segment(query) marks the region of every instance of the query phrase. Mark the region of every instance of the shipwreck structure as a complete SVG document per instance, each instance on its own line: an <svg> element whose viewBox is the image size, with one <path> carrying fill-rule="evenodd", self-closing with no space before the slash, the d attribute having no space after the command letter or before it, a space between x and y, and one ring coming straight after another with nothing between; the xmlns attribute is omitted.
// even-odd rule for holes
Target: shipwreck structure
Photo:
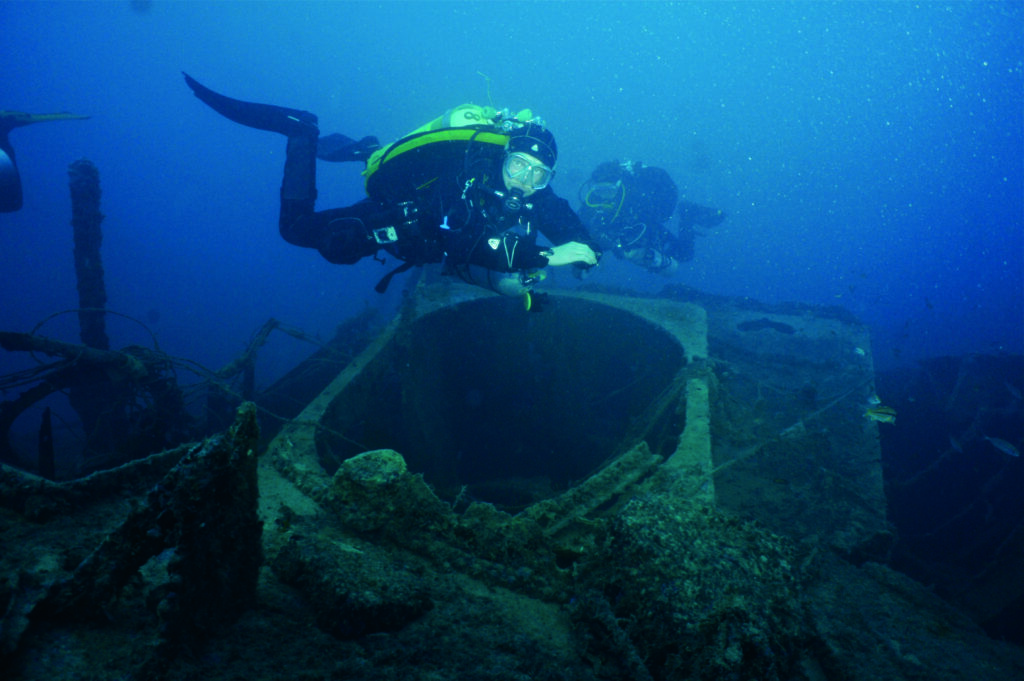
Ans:
<svg viewBox="0 0 1024 681"><path fill-rule="evenodd" d="M1012 678L1024 673L1021 650L990 640L973 622L916 583L885 566L894 539L887 518L877 426L863 414L876 388L867 330L840 310L714 298L677 288L654 298L591 290L552 292L540 312L456 283L418 285L400 314L344 366L326 374L314 358L288 380L306 390L294 417L282 423L262 416L265 437L258 439L259 396L225 434L72 482L53 483L7 468L0 479L2 663L19 678L248 678L285 673L308 679L745 679Z"/></svg>

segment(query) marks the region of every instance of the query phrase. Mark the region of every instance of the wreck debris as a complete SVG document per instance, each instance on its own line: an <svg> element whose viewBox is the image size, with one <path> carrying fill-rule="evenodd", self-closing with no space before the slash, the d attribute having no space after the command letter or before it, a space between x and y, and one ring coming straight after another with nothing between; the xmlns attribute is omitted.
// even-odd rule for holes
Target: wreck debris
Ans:
<svg viewBox="0 0 1024 681"><path fill-rule="evenodd" d="M63 554L62 562L72 561L66 568L66 577L70 579L75 567L124 521L124 510L118 498L143 498L194 446L186 445L140 459L78 479L57 483L5 465L0 464L0 515L10 524L0 525L4 530L5 549L0 555L0 562L7 577L0 599L4 613L0 622L0 663L3 656L16 650L20 640L29 625L29 618L54 582L54 574L65 574L65 570L55 571L56 556ZM73 536L61 530L62 518L83 519L73 526ZM9 520L13 517L22 517L27 524L24 528ZM100 522L85 519L113 516L113 520ZM103 510L109 506L113 511Z"/></svg>
<svg viewBox="0 0 1024 681"><path fill-rule="evenodd" d="M328 530L319 532L294 532L275 558L273 565L274 571L283 582L294 586L306 595L316 612L318 627L339 639L350 639L374 633L399 631L434 607L424 575L412 571L388 551L371 543L358 541L343 535L334 537Z"/></svg>
<svg viewBox="0 0 1024 681"><path fill-rule="evenodd" d="M0 347L9 351L18 351L37 352L52 356L62 357L70 363L73 359L79 361L109 380L140 380L146 378L148 371L140 359L124 353L68 343L29 333L0 332Z"/></svg>
<svg viewBox="0 0 1024 681"><path fill-rule="evenodd" d="M0 332L0 345L4 350L35 352L60 358L55 362L0 379L0 383L6 388L30 385L18 398L0 403L0 461L16 462L8 437L11 426L23 412L53 393L60 391L73 391L91 386L90 390L102 388L102 395L92 392L93 430L86 430L86 461L92 463L85 468L100 468L105 463L119 464L154 452L187 439L192 435L192 420L186 410L184 396L176 380L170 358L160 351L134 346L118 351L96 349L26 333Z"/></svg>
<svg viewBox="0 0 1024 681"><path fill-rule="evenodd" d="M0 461L19 465L19 458L10 445L9 434L14 422L27 410L53 393L91 386L106 386L101 418L93 431L86 431L86 460L79 474L120 464L229 426L244 395L255 393L252 384L257 354L272 332L277 331L321 347L319 355L341 367L350 357L349 351L337 349L347 342L361 343L362 334L354 340L347 338L344 326L335 339L324 345L299 330L271 318L262 325L239 356L217 371L206 370L194 363L171 356L161 351L154 337L153 348L130 346L119 351L99 349L49 338L32 333L0 332L0 348L9 351L31 352L58 358L55 362L0 377L0 387L6 390L28 386L17 398L0 402ZM284 403L280 395L265 398L259 395L261 416L276 426L285 419L276 412L277 407L294 410L293 402ZM195 393L198 387L206 395L205 420L193 418L186 403L186 392ZM201 377L199 385L179 385L176 371L182 368ZM239 376L244 376L239 385L235 385Z"/></svg>
<svg viewBox="0 0 1024 681"><path fill-rule="evenodd" d="M484 378L459 376L449 385L444 377L469 363L447 363L446 352L459 355L445 334L458 314L414 327L416 317L397 322L343 369L273 438L259 462L260 507L267 564L253 590L260 598L241 618L211 630L187 618L177 627L179 576L153 568L177 560L178 547L152 557L120 591L127 605L112 611L109 641L138 656L143 644L124 644L125 619L135 616L158 631L161 650L201 637L209 639L203 658L150 656L142 670L166 680L260 678L288 669L305 677L378 681L383 678L566 679L585 681L628 678L676 681L911 678L1014 678L1024 672L1024 657L987 639L921 587L848 551L884 535L884 498L876 497L877 434L841 401L799 430L778 436L800 416L818 411L817 395L840 395L870 375L870 365L838 366L828 355L848 329L815 318L798 325L792 315L752 312L772 324L738 325L733 313L708 305L708 357L678 350L671 333L652 342L643 324L631 324L621 338L593 332L604 319L622 320L625 305L671 317L672 300L646 305L588 293L579 309L570 295L551 295L568 329L513 315L503 301L482 301L458 312L499 330L473 348L495 347L537 381L528 393L506 392L518 429L535 427L528 398L547 391L560 397L543 405L560 408L589 424L611 402L657 424L629 423L571 452L558 447L544 455L578 457L590 467L564 485L550 485L543 499L502 506L474 496L481 486L460 478L461 459L479 455L445 430L463 426L457 419L416 431L422 416L483 403ZM79 585L85 604L103 603L107 591L83 563L83 583L59 579L44 598L63 605L48 623L37 619L15 652L15 673L31 670L36 679L59 667L104 679L130 672L123 663L109 673L76 660L88 648L72 616L95 615L61 590ZM576 336L606 355L551 372L542 345L553 338L555 363L570 360ZM399 447L361 445L388 439L388 429L406 428L402 445L438 436L410 457ZM808 360L790 350L812 345L817 386L806 390ZM644 352L626 352L638 344L667 379L633 392L651 376ZM4 588L30 590L42 571L28 571L32 579L9 581ZM778 389L768 404L758 401L757 390L769 381ZM0 593L0 604L23 612L24 601ZM501 450L535 461L526 445ZM128 514L131 519L154 510L149 500ZM589 380L566 387L563 380L575 372ZM145 599L156 614L134 615ZM436 289L418 300L440 301L445 296ZM758 456L735 456L750 445L759 447ZM499 364L486 355L474 360L485 368ZM50 666L31 666L52 649ZM713 364L719 355L729 361L729 373ZM674 318L694 321L687 305ZM911 610L915 632L903 630ZM397 360L425 363L406 370ZM603 388L593 400L583 387ZM820 483L816 496L804 489Z"/></svg>
<svg viewBox="0 0 1024 681"><path fill-rule="evenodd" d="M261 523L257 516L256 450L258 434L254 407L244 405L233 428L192 448L148 495L145 505L129 514L128 518L75 570L71 578L53 584L29 617L36 621L96 618L145 563L168 549L174 552L166 568L170 577L159 598L163 643L170 646L192 645L237 618L240 613L253 604L259 568L262 562Z"/></svg>
<svg viewBox="0 0 1024 681"><path fill-rule="evenodd" d="M649 668L660 669L659 678L701 679L706 678L791 679L787 652L795 648L801 635L801 607L796 596L797 584L804 579L795 569L796 549L789 541L754 525L719 513L713 507L682 502L664 494L634 498L605 525L601 551L595 559L582 562L579 571L582 582L602 585L601 594L637 650L640 659L648 660ZM630 616L643 611L643 618Z"/></svg>
<svg viewBox="0 0 1024 681"><path fill-rule="evenodd" d="M652 454L646 442L641 440L635 447L620 456L580 484L554 498L545 500L532 505L525 510L522 515L538 524L548 536L555 536L574 521L580 521L600 507L605 506L635 486L642 479L651 473L662 460L660 456Z"/></svg>

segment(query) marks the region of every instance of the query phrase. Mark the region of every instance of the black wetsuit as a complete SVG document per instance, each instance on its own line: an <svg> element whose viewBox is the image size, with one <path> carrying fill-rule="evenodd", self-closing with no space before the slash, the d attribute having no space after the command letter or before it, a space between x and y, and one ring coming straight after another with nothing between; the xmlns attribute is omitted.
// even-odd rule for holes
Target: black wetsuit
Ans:
<svg viewBox="0 0 1024 681"><path fill-rule="evenodd" d="M351 264L382 249L409 264L445 262L450 271L469 264L504 273L543 267L548 263L543 248L535 243L539 231L554 244L578 241L596 246L569 203L547 187L520 201L518 211L505 208L507 196L501 177L503 148L489 143L440 143L426 145L403 158L385 162L377 172L388 176L368 186L371 197L347 207L314 212L312 201L288 200L282 192L281 234L291 244L318 249L329 262ZM289 157L296 155L290 139Z"/></svg>

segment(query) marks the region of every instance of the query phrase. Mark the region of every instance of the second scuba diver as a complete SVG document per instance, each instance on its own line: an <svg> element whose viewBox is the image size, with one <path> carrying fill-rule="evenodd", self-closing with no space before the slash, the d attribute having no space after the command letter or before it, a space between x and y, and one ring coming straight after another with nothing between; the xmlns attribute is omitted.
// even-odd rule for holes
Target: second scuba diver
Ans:
<svg viewBox="0 0 1024 681"><path fill-rule="evenodd" d="M579 190L581 220L604 248L611 249L615 255L655 273L670 275L677 271L680 263L691 260L694 254L695 226L714 227L727 217L723 211L684 201L678 202L678 187L664 169L632 161L608 161L599 165ZM678 231L674 234L666 225L678 211L679 217Z"/></svg>

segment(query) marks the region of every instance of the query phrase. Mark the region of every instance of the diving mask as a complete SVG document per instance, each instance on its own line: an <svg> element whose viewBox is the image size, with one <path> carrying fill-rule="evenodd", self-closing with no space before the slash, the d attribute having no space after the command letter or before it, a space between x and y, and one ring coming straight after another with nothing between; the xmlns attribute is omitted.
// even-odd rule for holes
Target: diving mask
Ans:
<svg viewBox="0 0 1024 681"><path fill-rule="evenodd" d="M585 205L598 211L617 212L621 206L624 198L624 190L621 181L613 183L608 182L592 183L586 186L583 201Z"/></svg>
<svg viewBox="0 0 1024 681"><path fill-rule="evenodd" d="M536 190L544 189L549 183L553 174L552 169L523 153L513 152L506 157L503 168L505 174L511 179L526 187Z"/></svg>

